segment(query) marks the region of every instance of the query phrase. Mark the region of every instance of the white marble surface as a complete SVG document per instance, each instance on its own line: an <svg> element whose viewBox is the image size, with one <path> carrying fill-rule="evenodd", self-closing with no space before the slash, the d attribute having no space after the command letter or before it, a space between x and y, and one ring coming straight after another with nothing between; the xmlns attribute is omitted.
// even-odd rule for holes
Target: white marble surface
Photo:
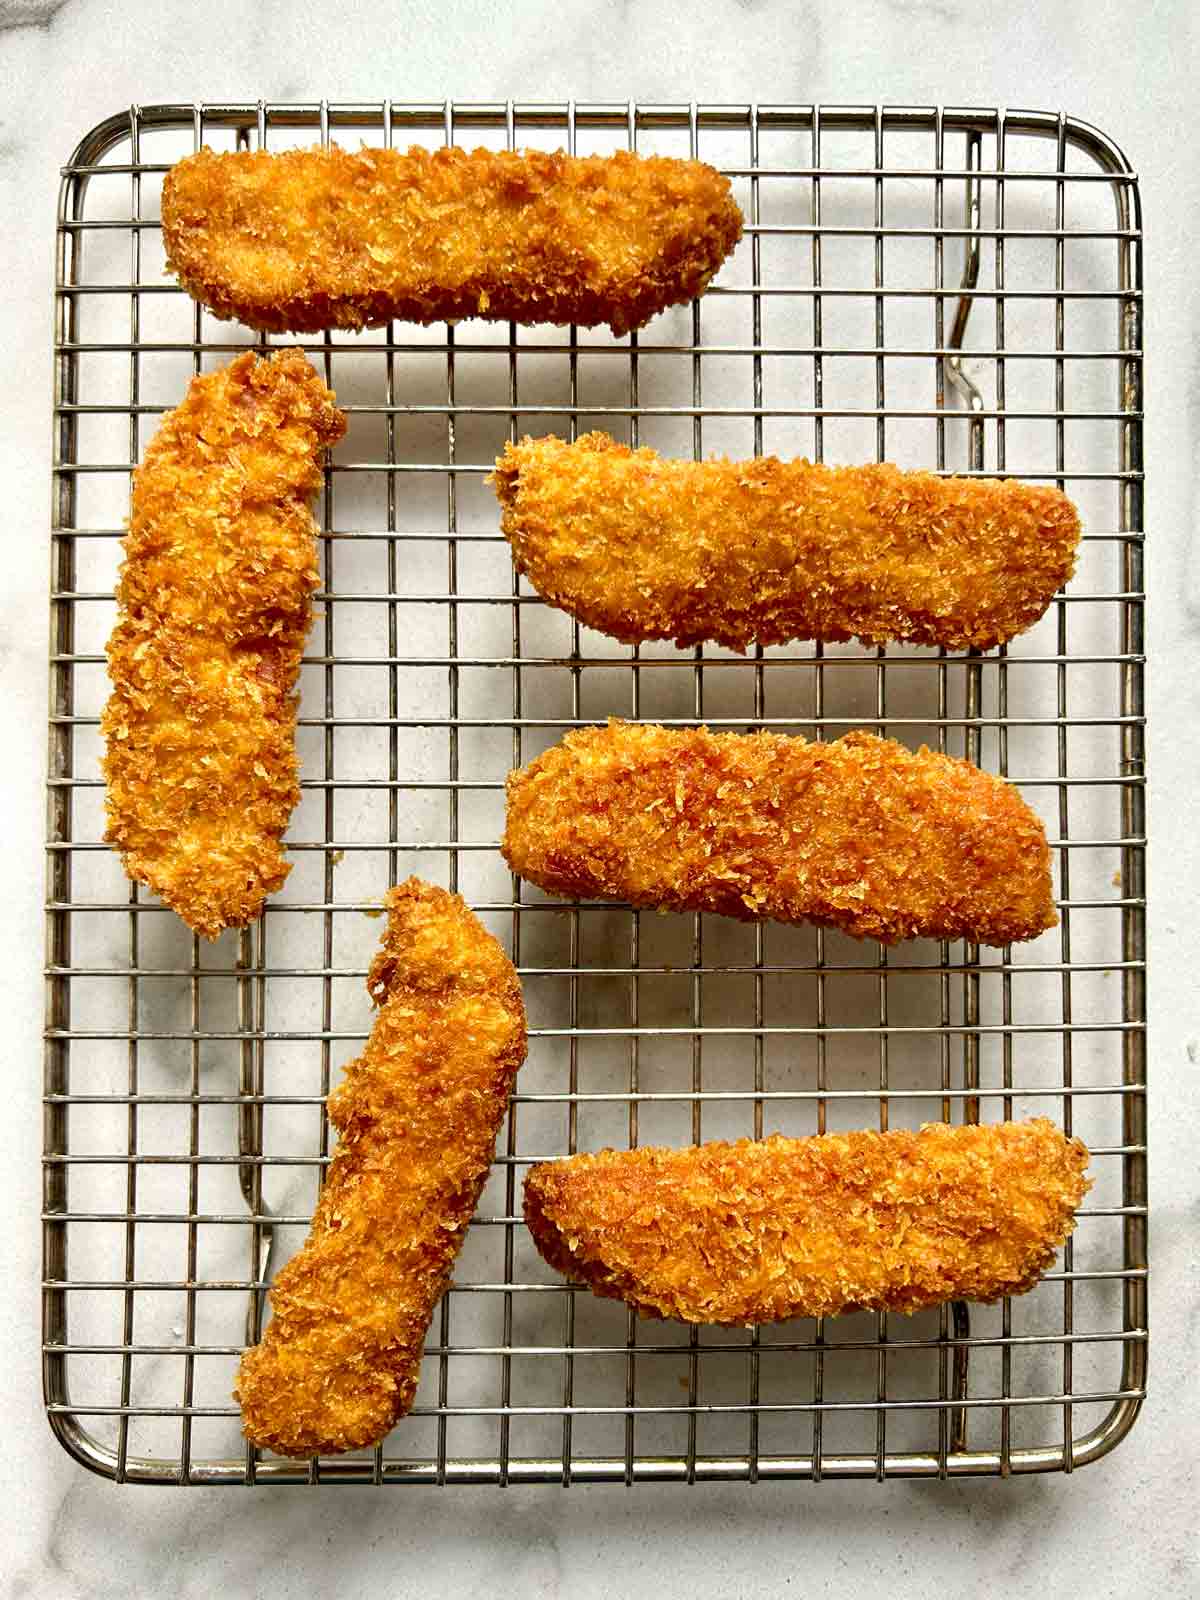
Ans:
<svg viewBox="0 0 1200 1600"><path fill-rule="evenodd" d="M8 286L4 315L8 557L0 616L0 702L7 770L0 901L7 939L8 1078L13 1100L2 1126L6 1280L1 1315L6 1449L0 1465L0 1586L12 1596L264 1594L450 1595L479 1590L535 1596L694 1592L704 1594L1000 1592L1180 1596L1199 1590L1194 1489L1197 1447L1196 1073L1200 1050L1195 893L1200 874L1195 777L1200 701L1195 465L1200 438L1200 305L1193 274L1200 182L1190 110L1200 53L1195 7L1187 0L1145 4L964 0L715 0L709 5L414 3L297 4L0 0L0 212ZM1133 1434L1109 1459L1071 1479L746 1488L415 1491L162 1491L114 1488L74 1467L51 1440L40 1411L37 1328L41 932L51 248L57 168L84 129L130 101L317 96L338 98L598 98L869 101L1062 107L1108 128L1142 175L1148 245L1147 289L1151 762L1151 1109L1153 1260L1151 1398Z"/></svg>

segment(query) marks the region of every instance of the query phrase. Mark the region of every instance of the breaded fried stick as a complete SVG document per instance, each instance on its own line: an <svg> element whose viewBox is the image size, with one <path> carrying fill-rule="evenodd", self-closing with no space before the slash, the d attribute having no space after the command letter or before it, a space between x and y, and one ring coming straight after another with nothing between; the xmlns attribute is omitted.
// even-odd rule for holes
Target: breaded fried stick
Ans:
<svg viewBox="0 0 1200 1600"><path fill-rule="evenodd" d="M909 937L961 938L994 945L1033 937L1055 924L1045 829L1014 787L961 760L856 731L828 744L768 733L723 733L612 721L607 726L578 730L507 779L507 828L500 848L513 871L555 895L625 901L634 906L715 912L745 920L819 923L890 944Z"/></svg>
<svg viewBox="0 0 1200 1600"><path fill-rule="evenodd" d="M176 165L163 182L162 215L168 262L188 291L222 318L236 317L258 329L307 331L375 326L394 318L421 323L475 317L531 323L609 325L616 335L640 326L660 310L698 296L741 236L742 218L725 177L701 162L625 153L578 158L559 153L414 148L409 150L314 148L272 154L202 150Z"/></svg>
<svg viewBox="0 0 1200 1600"><path fill-rule="evenodd" d="M627 643L670 638L682 647L710 640L738 649L802 639L841 641L856 637L872 645L899 640L958 649L993 647L1031 627L1073 572L1081 525L1074 506L1058 488L1007 481L949 478L882 465L827 467L802 460L664 460L651 448L632 450L593 432L570 444L553 436L509 445L497 461L494 481L516 565L542 597L591 627Z"/></svg>
<svg viewBox="0 0 1200 1600"><path fill-rule="evenodd" d="M328 1101L330 1119L341 1135L320 1196L308 1241L278 1275L270 1296L274 1314L260 1343L243 1356L236 1385L246 1436L257 1445L290 1456L344 1451L375 1443L410 1409L416 1390L426 1329L448 1280L487 1173L515 1075L526 1053L525 1018L520 985L512 963L459 897L413 878L389 893L389 924L368 978L368 990L381 1009L365 1049Z"/></svg>
<svg viewBox="0 0 1200 1600"><path fill-rule="evenodd" d="M645 1316L733 1326L863 1310L910 1313L954 1299L989 1301L1031 1289L1074 1228L1074 1213L1087 1189L1088 1150L1044 1119L986 1126L925 1125L918 1133L900 1130L712 1143L681 1149L606 1150L533 1166L526 1177L523 1213L536 1247L551 1266L601 1296L624 1300Z"/></svg>
<svg viewBox="0 0 1200 1600"><path fill-rule="evenodd" d="M194 379L182 404L166 416L133 480L131 520L117 592L118 622L107 644L112 693L100 721L106 741L107 840L121 852L127 874L151 887L195 930L209 938L254 919L290 872L280 842L299 796L295 747L296 683L319 573L310 501L320 484L322 451L342 436L346 422L332 395L300 352L283 350L268 360L245 353L223 369Z"/></svg>

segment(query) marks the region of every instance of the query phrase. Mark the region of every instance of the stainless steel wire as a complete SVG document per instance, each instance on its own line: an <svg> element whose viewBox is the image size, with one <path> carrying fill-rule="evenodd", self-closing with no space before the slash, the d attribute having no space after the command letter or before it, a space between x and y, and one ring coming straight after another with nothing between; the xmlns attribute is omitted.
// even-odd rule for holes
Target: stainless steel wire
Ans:
<svg viewBox="0 0 1200 1600"><path fill-rule="evenodd" d="M1141 217L1135 174L1105 134L1063 114L898 107L377 104L137 106L91 130L64 168L57 239L48 814L43 1343L47 1415L64 1446L93 1470L125 1482L328 1482L706 1481L1072 1470L1113 1448L1138 1414L1146 1373L1142 296ZM293 826L293 880L255 927L205 948L121 872L104 844L97 729L119 541L132 466L188 379L248 345L163 278L157 190L172 161L198 146L258 148L346 138L698 154L729 173L746 217L746 238L705 299L631 335L468 325L298 339L351 414L349 437L327 463L319 515L323 584L302 680L302 801ZM513 574L482 477L505 437L599 426L670 453L807 454L1057 482L1082 505L1086 532L1078 575L1031 634L987 655L800 645L751 653L618 647L551 612ZM573 727L611 714L832 737L855 725L966 756L1020 784L1046 821L1055 853L1060 929L1027 949L921 944L886 951L828 933L639 914L599 903L552 903L505 872L497 855L504 773ZM734 1332L647 1324L556 1279L534 1255L520 1222L520 1180L529 1163L584 1147L1048 1113L1089 1140L1095 1186L1061 1262L1022 1300L905 1320L876 1315ZM362 987L383 889L413 869L460 890L512 948L530 1003L531 1049L455 1279L433 1322L417 1407L380 1448L344 1459L286 1463L242 1444L229 1386L243 1343L258 1337L274 1267L301 1239L329 1153L326 1092L370 1025Z"/></svg>

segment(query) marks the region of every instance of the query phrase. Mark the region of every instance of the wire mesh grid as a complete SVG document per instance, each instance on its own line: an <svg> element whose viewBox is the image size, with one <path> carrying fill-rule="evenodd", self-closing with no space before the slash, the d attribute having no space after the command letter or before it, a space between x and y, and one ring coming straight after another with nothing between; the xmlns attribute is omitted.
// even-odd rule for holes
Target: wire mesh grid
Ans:
<svg viewBox="0 0 1200 1600"><path fill-rule="evenodd" d="M1067 1471L1116 1444L1138 1414L1146 1357L1140 208L1134 174L1105 135L1064 115L926 108L323 104L135 107L92 130L64 170L58 227L52 588L45 1183L44 1377L49 1418L63 1444L90 1468L122 1480L205 1482L693 1480ZM131 469L190 377L248 346L244 329L215 321L164 278L158 203L162 173L193 147L262 148L356 139L695 154L728 172L747 220L745 238L701 303L664 312L638 335L472 323L297 340L336 389L351 426L324 471L320 611L301 674L302 799L289 837L294 873L255 927L206 946L124 875L104 844L97 722ZM506 438L594 427L671 454L777 454L1014 475L1065 487L1086 521L1078 574L1031 633L987 655L801 644L752 652L619 646L544 606L514 574L485 475ZM857 725L966 756L1020 784L1053 841L1060 926L1031 944L999 950L918 940L891 950L828 932L552 901L508 874L497 852L504 775L576 726L612 715L831 737ZM724 1330L648 1322L562 1282L536 1257L519 1218L520 1179L529 1162L580 1148L1047 1114L1089 1141L1095 1185L1060 1261L1033 1293L1001 1305ZM531 1043L476 1219L432 1327L415 1411L375 1452L297 1464L246 1447L229 1391L244 1341L257 1335L271 1272L302 1240L330 1145L324 1095L370 1026L363 982L385 887L412 871L460 890L513 951L528 998Z"/></svg>

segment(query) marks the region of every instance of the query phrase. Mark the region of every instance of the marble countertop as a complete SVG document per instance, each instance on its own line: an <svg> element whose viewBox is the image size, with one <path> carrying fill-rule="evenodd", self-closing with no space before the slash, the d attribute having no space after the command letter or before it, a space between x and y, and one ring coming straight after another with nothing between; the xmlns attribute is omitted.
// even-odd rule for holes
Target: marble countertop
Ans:
<svg viewBox="0 0 1200 1600"><path fill-rule="evenodd" d="M1183 1596L1200 1588L1193 1485L1197 1452L1197 1074L1200 1034L1195 887L1200 880L1200 817L1195 798L1200 613L1195 462L1200 441L1200 307L1190 232L1200 205L1200 170L1188 110L1200 61L1200 21L1190 0L1052 7L1035 0L712 0L708 6L425 0L330 7L278 0L112 4L110 0L0 0L0 219L7 244L5 447L9 457L8 563L0 610L0 705L8 770L0 899L8 939L10 1113L3 1119L6 1287L0 1314L7 1447L0 1461L3 1526L0 1593L14 1597L347 1594L440 1596L481 1589L535 1596L695 1592L710 1595L960 1592ZM41 931L52 242L58 168L86 128L132 101L313 97L349 99L606 99L1003 104L1067 110L1107 128L1141 173L1147 241L1147 411L1150 754L1152 1325L1150 1398L1131 1436L1107 1459L1075 1476L986 1481L620 1489L248 1491L119 1489L75 1467L51 1439L41 1411L38 1343Z"/></svg>

